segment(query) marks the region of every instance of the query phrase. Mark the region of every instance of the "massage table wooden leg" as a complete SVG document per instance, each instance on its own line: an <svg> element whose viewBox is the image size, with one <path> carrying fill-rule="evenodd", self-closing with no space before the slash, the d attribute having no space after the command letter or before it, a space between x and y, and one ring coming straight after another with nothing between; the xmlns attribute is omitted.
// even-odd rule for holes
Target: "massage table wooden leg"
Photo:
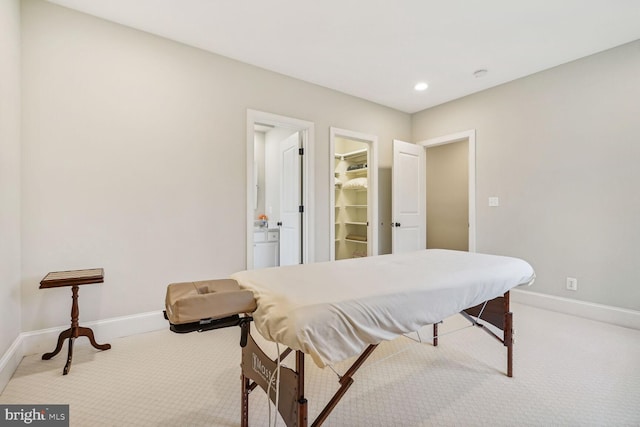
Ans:
<svg viewBox="0 0 640 427"><path fill-rule="evenodd" d="M514 341L513 336L514 332L513 327L513 314L510 310L510 294L508 290L503 296L490 300L483 304L463 310L460 314L472 323L473 326L479 327L502 343L507 349L507 377L513 377L513 353ZM502 336L497 335L485 326L484 322L491 324L502 331Z"/></svg>
<svg viewBox="0 0 640 427"><path fill-rule="evenodd" d="M304 396L304 353L301 351L296 351L296 371L298 374L298 394L297 398L298 408L298 427L307 427L308 420L307 419L307 400Z"/></svg>
<svg viewBox="0 0 640 427"><path fill-rule="evenodd" d="M434 323L433 326L433 346L437 346L438 344L438 323Z"/></svg>
<svg viewBox="0 0 640 427"><path fill-rule="evenodd" d="M304 395L305 391L304 383L305 373L304 353L296 350L296 367L295 372L288 368L282 368L281 374L289 376L295 375L295 381L285 380L280 385L280 404L284 402L291 402L297 406L297 416L293 416L293 412L282 413L281 409L289 405L279 405L277 409L283 417L287 426L294 427L305 427L309 426L307 400ZM253 364L246 362L253 361L256 356L260 359L259 365L266 368L266 372L275 372L277 360L270 360L259 348L253 339L249 337L249 347L243 349L243 373L241 377L242 385L242 398L241 427L248 427L248 419L249 405L248 396L251 391L259 386L266 391L266 382L259 384L255 380L260 376L252 377ZM370 345L339 379L340 387L311 425L313 427L320 427L341 399L353 382L353 376L378 345ZM288 347L280 356L280 361L284 360L292 350ZM284 400L288 394L292 400ZM289 395L288 390L295 390Z"/></svg>
<svg viewBox="0 0 640 427"><path fill-rule="evenodd" d="M241 406L241 427L248 427L248 417L249 405L248 398L250 390L249 391L250 380L243 374L241 374L241 384L242 382L241 391L242 395Z"/></svg>
<svg viewBox="0 0 640 427"><path fill-rule="evenodd" d="M504 318L502 330L503 330L503 343L507 348L507 377L513 377L513 351L514 347L513 332L513 314L510 310L510 292L508 291L503 294L503 302Z"/></svg>
<svg viewBox="0 0 640 427"><path fill-rule="evenodd" d="M513 339L512 318L512 314L513 313L509 312L505 314L504 344L507 348L507 376L512 378L513 374Z"/></svg>
<svg viewBox="0 0 640 427"><path fill-rule="evenodd" d="M513 374L513 315L510 311L510 293L506 292L503 297L504 307L504 323L503 331L504 335L503 340L504 345L507 347L507 376L512 378Z"/></svg>
<svg viewBox="0 0 640 427"><path fill-rule="evenodd" d="M340 378L339 382L341 386L312 424L312 427L317 427L321 425L329 415L346 392L353 383L353 376L357 370L361 367L364 362L378 346L377 344L373 345L369 345L343 376Z"/></svg>

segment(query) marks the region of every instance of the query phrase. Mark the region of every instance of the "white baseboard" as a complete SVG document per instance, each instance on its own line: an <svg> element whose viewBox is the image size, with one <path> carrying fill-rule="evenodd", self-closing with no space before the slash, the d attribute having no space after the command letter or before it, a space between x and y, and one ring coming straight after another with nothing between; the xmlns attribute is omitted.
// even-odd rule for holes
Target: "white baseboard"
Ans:
<svg viewBox="0 0 640 427"><path fill-rule="evenodd" d="M59 333L69 328L69 326L62 326L58 327L21 333L10 347L0 359L0 393L4 389L24 356L52 351L55 347ZM164 319L162 311L150 312L84 323L80 325L92 329L98 344L107 343L116 338L160 330L168 327L168 322ZM61 353L66 353L66 344Z"/></svg>
<svg viewBox="0 0 640 427"><path fill-rule="evenodd" d="M582 301L544 294L528 291L514 289L510 292L511 296L511 301L566 314L603 322L634 329L640 330L640 311L638 311Z"/></svg>
<svg viewBox="0 0 640 427"><path fill-rule="evenodd" d="M3 391L22 359L24 355L22 352L22 337L19 335L5 353L0 360L0 393Z"/></svg>

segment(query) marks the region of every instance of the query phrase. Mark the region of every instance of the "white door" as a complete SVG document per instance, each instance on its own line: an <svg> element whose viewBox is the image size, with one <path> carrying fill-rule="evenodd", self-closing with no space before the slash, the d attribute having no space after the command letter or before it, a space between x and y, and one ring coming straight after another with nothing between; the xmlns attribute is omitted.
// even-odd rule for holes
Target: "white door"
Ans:
<svg viewBox="0 0 640 427"><path fill-rule="evenodd" d="M301 161L299 152L300 142L299 131L280 143L280 164L281 168L280 193L280 265L301 264L301 214L299 210L301 203Z"/></svg>
<svg viewBox="0 0 640 427"><path fill-rule="evenodd" d="M392 194L392 253L399 253L417 250L426 249L426 209L425 202L426 198L425 191L426 180L425 175L425 149L421 146L397 140L393 140Z"/></svg>

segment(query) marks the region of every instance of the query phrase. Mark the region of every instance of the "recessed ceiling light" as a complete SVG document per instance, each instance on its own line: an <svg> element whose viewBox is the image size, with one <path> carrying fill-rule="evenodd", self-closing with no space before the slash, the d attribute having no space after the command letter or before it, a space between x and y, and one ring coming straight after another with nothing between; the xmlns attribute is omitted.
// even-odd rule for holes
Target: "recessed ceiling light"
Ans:
<svg viewBox="0 0 640 427"><path fill-rule="evenodd" d="M423 91L427 89L428 88L428 84L424 82L418 82L414 87L415 90L418 91Z"/></svg>
<svg viewBox="0 0 640 427"><path fill-rule="evenodd" d="M487 69L477 69L473 74L474 77L477 78L481 78L487 75L488 71Z"/></svg>

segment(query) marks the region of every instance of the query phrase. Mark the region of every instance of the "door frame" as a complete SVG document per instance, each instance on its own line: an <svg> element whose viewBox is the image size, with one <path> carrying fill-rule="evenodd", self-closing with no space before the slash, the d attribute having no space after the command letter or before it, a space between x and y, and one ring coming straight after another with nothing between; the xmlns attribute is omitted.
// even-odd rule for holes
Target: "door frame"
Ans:
<svg viewBox="0 0 640 427"><path fill-rule="evenodd" d="M373 207L367 209L370 226L367 228L370 233L371 240L367 246L368 252L368 256L378 255L378 159L377 149L378 141L377 136L360 132L334 127L330 127L329 148L330 173L329 176L329 194L330 198L329 203L329 224L330 236L329 240L330 258L331 261L335 260L335 190L334 170L335 142L335 138L343 138L363 142L369 144L370 150L370 165L368 165L368 183L367 200Z"/></svg>
<svg viewBox="0 0 640 427"><path fill-rule="evenodd" d="M245 207L246 215L246 269L253 269L253 247L254 243L253 234L253 209L249 208L254 205L254 178L255 170L254 163L255 124L262 124L299 131L302 137L302 148L304 153L302 161L302 169L301 174L303 195L301 201L304 209L301 234L303 255L302 262L307 264L315 261L315 238L313 230L315 206L313 197L314 191L314 140L315 130L313 122L251 109L247 109L246 132L246 203Z"/></svg>
<svg viewBox="0 0 640 427"><path fill-rule="evenodd" d="M427 148L468 140L468 189L469 229L468 240L469 252L476 252L476 129L469 130L420 141L417 144L425 147L425 160L426 162Z"/></svg>

